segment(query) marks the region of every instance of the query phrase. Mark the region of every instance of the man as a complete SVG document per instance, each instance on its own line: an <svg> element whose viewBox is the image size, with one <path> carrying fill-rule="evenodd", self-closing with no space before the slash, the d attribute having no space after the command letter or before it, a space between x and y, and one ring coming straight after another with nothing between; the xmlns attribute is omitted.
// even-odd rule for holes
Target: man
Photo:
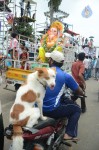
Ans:
<svg viewBox="0 0 99 150"><path fill-rule="evenodd" d="M51 53L46 53L45 55L48 59L49 57L49 66L51 67L55 67L56 69L56 85L53 91L48 88L47 87L46 92L43 105L43 114L46 116L51 117L57 119L65 117L69 118L68 119L68 124L66 126L66 132L64 136L64 140L78 140L77 135L77 128L78 122L80 115L81 111L80 107L76 104L70 99L66 98L64 102L61 102L61 99L63 94L66 89L66 87L70 88L72 90L81 95L83 95L83 91L82 90L73 78L73 77L62 70L61 69L62 66L64 61L64 57L63 53L60 52L56 50L55 50Z"/></svg>
<svg viewBox="0 0 99 150"><path fill-rule="evenodd" d="M99 80L99 55L96 62L96 80Z"/></svg>
<svg viewBox="0 0 99 150"><path fill-rule="evenodd" d="M88 56L85 56L85 58L83 62L84 64L85 69L84 76L85 80L88 80L89 79L88 75L89 71L89 61Z"/></svg>
<svg viewBox="0 0 99 150"><path fill-rule="evenodd" d="M71 71L74 78L79 85L82 89L84 92L86 88L86 85L84 77L85 68L83 62L85 58L85 53L82 52L78 54L78 60L72 64L72 66ZM85 97L81 98L81 106L82 112L83 114L86 110L86 107L85 98L83 98Z"/></svg>

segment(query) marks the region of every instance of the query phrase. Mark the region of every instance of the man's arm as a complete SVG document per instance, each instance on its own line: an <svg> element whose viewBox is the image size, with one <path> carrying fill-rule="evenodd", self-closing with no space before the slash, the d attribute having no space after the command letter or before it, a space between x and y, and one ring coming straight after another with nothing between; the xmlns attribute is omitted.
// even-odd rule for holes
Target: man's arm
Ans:
<svg viewBox="0 0 99 150"><path fill-rule="evenodd" d="M78 95L84 96L85 94L83 90L78 86L78 89L75 90L75 93Z"/></svg>
<svg viewBox="0 0 99 150"><path fill-rule="evenodd" d="M83 85L84 91L86 89L86 85L85 80L83 75L85 70L85 69L84 65L81 65L80 67L79 74L80 75L78 75Z"/></svg>
<svg viewBox="0 0 99 150"><path fill-rule="evenodd" d="M84 90L86 89L86 85L85 80L83 76L83 74L79 73L79 77L82 82Z"/></svg>
<svg viewBox="0 0 99 150"><path fill-rule="evenodd" d="M80 95L84 96L84 92L80 87L73 77L70 75L68 75L68 78L66 84L68 87L69 88L73 91L78 95Z"/></svg>

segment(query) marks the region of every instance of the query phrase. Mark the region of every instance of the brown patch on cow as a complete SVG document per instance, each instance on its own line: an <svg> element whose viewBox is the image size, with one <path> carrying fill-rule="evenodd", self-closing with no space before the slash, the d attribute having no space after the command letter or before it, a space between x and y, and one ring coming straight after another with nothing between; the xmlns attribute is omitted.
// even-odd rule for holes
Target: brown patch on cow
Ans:
<svg viewBox="0 0 99 150"><path fill-rule="evenodd" d="M26 119L20 120L15 122L15 125L20 126L25 126L27 123L30 117L29 116L25 118Z"/></svg>
<svg viewBox="0 0 99 150"><path fill-rule="evenodd" d="M38 72L38 77L41 78L43 77L44 78L48 80L49 78L49 76L47 68L43 68L45 67L41 68L36 68L36 69Z"/></svg>
<svg viewBox="0 0 99 150"><path fill-rule="evenodd" d="M13 125L13 135L15 136L22 135L23 131L22 132L22 127L18 125Z"/></svg>
<svg viewBox="0 0 99 150"><path fill-rule="evenodd" d="M18 120L19 118L19 114L23 112L24 110L24 106L20 104L15 104L13 108L13 111L11 113L11 117L14 119Z"/></svg>
<svg viewBox="0 0 99 150"><path fill-rule="evenodd" d="M37 96L36 97L36 93L31 90L28 91L28 92L21 96L22 101L29 102L30 103L35 101Z"/></svg>

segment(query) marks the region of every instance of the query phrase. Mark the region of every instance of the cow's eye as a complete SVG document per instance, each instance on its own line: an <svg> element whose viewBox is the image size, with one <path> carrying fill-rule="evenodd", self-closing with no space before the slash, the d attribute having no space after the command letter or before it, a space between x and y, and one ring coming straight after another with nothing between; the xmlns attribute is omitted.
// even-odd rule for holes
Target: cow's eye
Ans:
<svg viewBox="0 0 99 150"><path fill-rule="evenodd" d="M54 78L55 78L55 75L51 76Z"/></svg>
<svg viewBox="0 0 99 150"><path fill-rule="evenodd" d="M44 79L48 80L51 78L47 77Z"/></svg>

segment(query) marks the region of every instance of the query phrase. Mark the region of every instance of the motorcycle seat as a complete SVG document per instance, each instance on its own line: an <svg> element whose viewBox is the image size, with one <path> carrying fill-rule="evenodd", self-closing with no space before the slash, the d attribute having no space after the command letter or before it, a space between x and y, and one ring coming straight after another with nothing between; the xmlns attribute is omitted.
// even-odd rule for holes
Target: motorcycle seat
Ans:
<svg viewBox="0 0 99 150"><path fill-rule="evenodd" d="M57 122L58 121L52 118L47 118L47 119L43 121L41 120L39 120L37 125L34 125L35 130L36 129L40 129L48 126L55 126Z"/></svg>

